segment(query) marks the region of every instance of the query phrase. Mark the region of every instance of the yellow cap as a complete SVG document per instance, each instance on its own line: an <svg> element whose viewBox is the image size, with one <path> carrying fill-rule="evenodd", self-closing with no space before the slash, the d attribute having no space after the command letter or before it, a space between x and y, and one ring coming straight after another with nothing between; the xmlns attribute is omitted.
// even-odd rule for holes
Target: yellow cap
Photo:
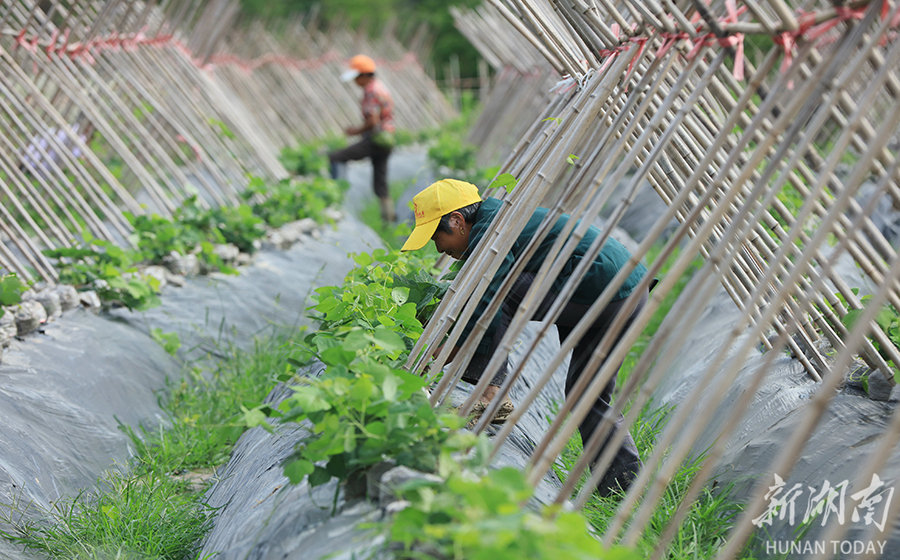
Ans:
<svg viewBox="0 0 900 560"><path fill-rule="evenodd" d="M481 201L477 186L467 182L448 178L436 182L420 192L413 198L415 219L415 228L401 249L402 251L417 250L425 246L435 233L441 217L453 211Z"/></svg>

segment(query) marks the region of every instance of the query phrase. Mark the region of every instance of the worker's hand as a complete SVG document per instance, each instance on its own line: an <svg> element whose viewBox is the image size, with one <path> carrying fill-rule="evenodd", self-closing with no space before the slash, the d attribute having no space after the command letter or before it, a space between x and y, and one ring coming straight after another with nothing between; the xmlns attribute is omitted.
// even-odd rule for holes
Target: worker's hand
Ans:
<svg viewBox="0 0 900 560"><path fill-rule="evenodd" d="M356 127L349 127L345 129L345 133L349 136L354 136L359 133L358 132Z"/></svg>

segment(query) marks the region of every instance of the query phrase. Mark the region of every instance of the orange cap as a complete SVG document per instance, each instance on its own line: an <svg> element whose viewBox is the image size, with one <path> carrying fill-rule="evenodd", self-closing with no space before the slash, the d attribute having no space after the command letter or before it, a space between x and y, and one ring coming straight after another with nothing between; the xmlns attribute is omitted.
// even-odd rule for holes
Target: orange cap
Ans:
<svg viewBox="0 0 900 560"><path fill-rule="evenodd" d="M415 228L401 249L402 251L417 250L425 246L435 233L441 217L453 211L481 201L476 185L467 182L448 178L436 182L420 192L413 198L415 221Z"/></svg>
<svg viewBox="0 0 900 560"><path fill-rule="evenodd" d="M362 74L371 74L375 72L376 66L373 59L365 55L360 54L352 57L348 62L349 69L342 73L341 80L346 82L354 79Z"/></svg>

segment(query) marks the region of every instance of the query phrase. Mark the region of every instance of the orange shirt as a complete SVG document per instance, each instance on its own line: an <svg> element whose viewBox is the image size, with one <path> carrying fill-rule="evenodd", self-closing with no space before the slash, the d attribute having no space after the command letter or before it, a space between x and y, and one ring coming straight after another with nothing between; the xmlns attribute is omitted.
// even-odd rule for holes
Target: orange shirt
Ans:
<svg viewBox="0 0 900 560"><path fill-rule="evenodd" d="M381 130L394 133L395 129L393 119L393 100L391 94L379 80L373 79L364 88L364 95L361 101L361 107L364 120L371 114L377 114L379 117L379 122L376 126L376 131Z"/></svg>

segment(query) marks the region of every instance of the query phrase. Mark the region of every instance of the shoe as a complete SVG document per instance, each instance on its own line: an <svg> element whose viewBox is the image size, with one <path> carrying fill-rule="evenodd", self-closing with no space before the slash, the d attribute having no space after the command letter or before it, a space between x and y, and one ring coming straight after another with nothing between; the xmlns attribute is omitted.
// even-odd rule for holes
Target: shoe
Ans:
<svg viewBox="0 0 900 560"><path fill-rule="evenodd" d="M514 405L510 399L506 399L501 405L490 422L492 424L504 424L514 410ZM486 410L488 404L478 400L470 414L470 418L465 427L469 429L474 428Z"/></svg>
<svg viewBox="0 0 900 560"><path fill-rule="evenodd" d="M390 197L385 197L379 199L380 205L380 210L382 222L384 226L392 225L396 220L393 201Z"/></svg>

